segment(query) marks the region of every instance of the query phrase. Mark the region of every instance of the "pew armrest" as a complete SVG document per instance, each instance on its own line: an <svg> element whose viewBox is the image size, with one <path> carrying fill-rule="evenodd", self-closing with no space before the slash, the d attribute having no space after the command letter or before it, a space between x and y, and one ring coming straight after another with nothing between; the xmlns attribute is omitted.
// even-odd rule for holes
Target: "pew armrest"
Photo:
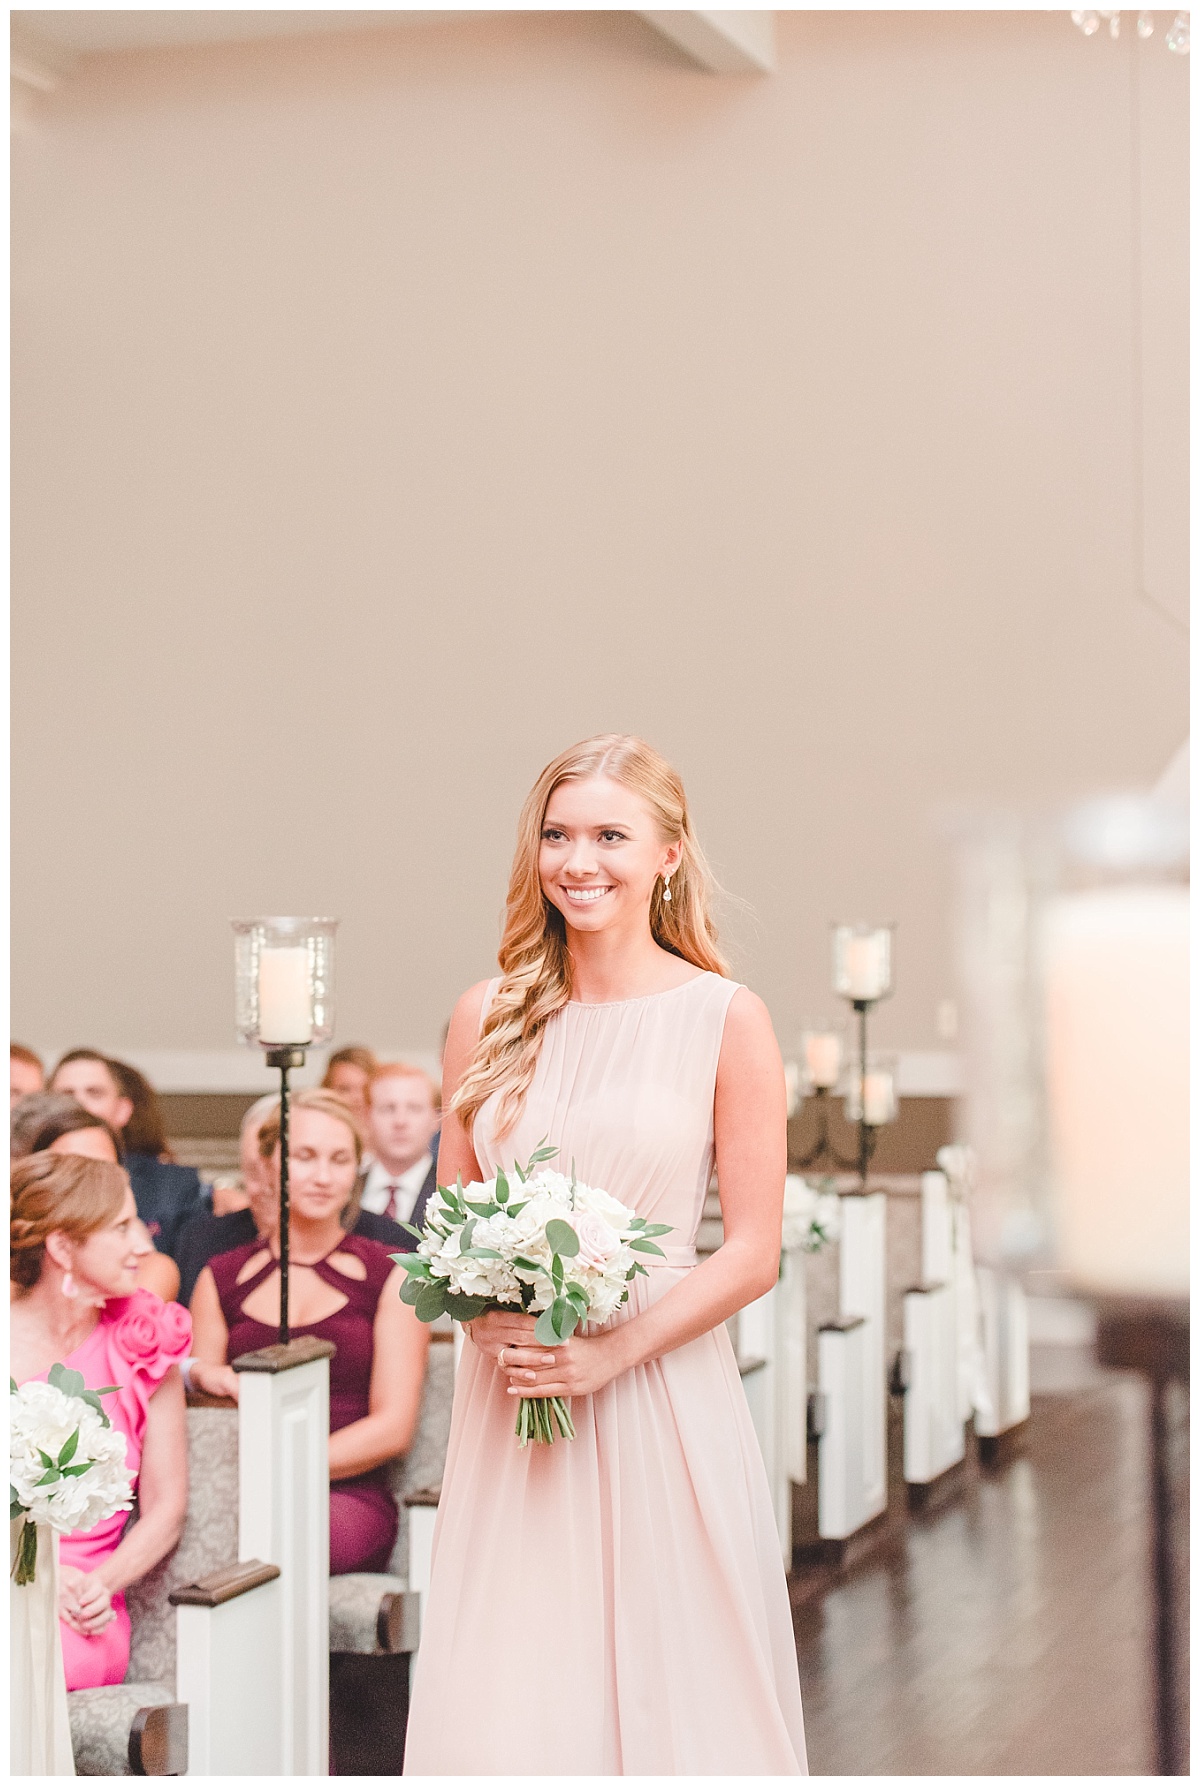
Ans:
<svg viewBox="0 0 1200 1786"><path fill-rule="evenodd" d="M226 1566L192 1583L184 1583L168 1595L169 1603L174 1606L218 1607L265 1583L279 1578L281 1571L277 1565L251 1560Z"/></svg>
<svg viewBox="0 0 1200 1786"><path fill-rule="evenodd" d="M418 1648L420 1632L420 1596L396 1575L359 1572L329 1578L330 1651L335 1654L410 1654Z"/></svg>
<svg viewBox="0 0 1200 1786"><path fill-rule="evenodd" d="M166 1705L142 1707L136 1713L131 1726L128 1743L128 1755L131 1774L144 1776L180 1776L188 1772L188 1709L185 1704L173 1703Z"/></svg>

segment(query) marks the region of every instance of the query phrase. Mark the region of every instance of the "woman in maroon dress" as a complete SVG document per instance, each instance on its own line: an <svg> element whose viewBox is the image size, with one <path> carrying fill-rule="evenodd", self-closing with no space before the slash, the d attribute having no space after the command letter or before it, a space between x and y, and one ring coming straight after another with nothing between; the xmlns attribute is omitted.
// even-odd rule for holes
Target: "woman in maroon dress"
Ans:
<svg viewBox="0 0 1200 1786"><path fill-rule="evenodd" d="M291 1280L289 1288L290 1333L330 1339L337 1348L330 1365L331 1574L385 1570L395 1541L398 1517L383 1467L411 1444L419 1410L429 1333L398 1295L406 1273L393 1266L384 1245L344 1231L341 1217L354 1192L362 1148L360 1132L347 1108L328 1091L302 1091L293 1101L289 1158ZM278 1207L268 1233L212 1260L199 1277L192 1300L195 1362L190 1369L193 1385L206 1393L238 1397L239 1376L229 1367L235 1358L276 1342L279 1322ZM259 1144L279 1190L279 1115L263 1125Z"/></svg>

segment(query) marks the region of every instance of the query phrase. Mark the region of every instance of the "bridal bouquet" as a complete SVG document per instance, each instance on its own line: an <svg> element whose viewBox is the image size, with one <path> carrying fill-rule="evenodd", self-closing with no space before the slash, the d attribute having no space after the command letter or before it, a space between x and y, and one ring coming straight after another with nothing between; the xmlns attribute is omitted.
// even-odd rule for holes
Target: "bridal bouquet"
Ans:
<svg viewBox="0 0 1200 1786"><path fill-rule="evenodd" d="M409 1275L400 1295L422 1321L431 1322L445 1313L464 1323L494 1309L536 1313L535 1339L547 1347L566 1340L583 1320L602 1324L626 1301L633 1277L646 1271L637 1254L662 1254L654 1238L671 1231L668 1225L649 1223L604 1191L544 1167L558 1149L541 1146L524 1167L514 1166L514 1183L501 1171L484 1183L439 1187L427 1206L424 1230L410 1229L420 1239L416 1253L392 1255ZM569 1407L561 1397L520 1399L515 1430L522 1449L530 1441L553 1442L557 1434L575 1437Z"/></svg>
<svg viewBox="0 0 1200 1786"><path fill-rule="evenodd" d="M50 1368L47 1381L30 1381L18 1388L10 1377L10 1521L24 1517L13 1572L18 1586L35 1580L38 1526L46 1525L62 1533L90 1529L103 1519L132 1506L132 1474L126 1466L125 1435L112 1427L99 1400L116 1389L86 1390L83 1376L57 1363Z"/></svg>

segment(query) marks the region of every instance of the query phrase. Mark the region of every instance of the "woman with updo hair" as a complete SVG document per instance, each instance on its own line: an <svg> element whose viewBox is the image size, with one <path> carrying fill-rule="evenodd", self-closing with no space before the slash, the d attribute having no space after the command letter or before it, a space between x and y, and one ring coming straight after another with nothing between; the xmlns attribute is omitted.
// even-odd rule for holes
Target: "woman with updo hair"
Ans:
<svg viewBox="0 0 1200 1786"><path fill-rule="evenodd" d="M12 1166L10 1216L10 1373L17 1383L45 1379L56 1361L81 1374L88 1389L117 1388L103 1399L106 1416L125 1437L127 1466L134 1472L138 1518L126 1531L128 1514L118 1512L89 1530L60 1537L60 1617L64 1666L68 1691L123 1682L129 1659L130 1627L123 1590L157 1564L177 1544L186 1510L187 1476L184 1393L177 1364L189 1352L190 1318L177 1303L167 1304L137 1283L138 1264L150 1249L125 1172L113 1161L45 1148Z"/></svg>

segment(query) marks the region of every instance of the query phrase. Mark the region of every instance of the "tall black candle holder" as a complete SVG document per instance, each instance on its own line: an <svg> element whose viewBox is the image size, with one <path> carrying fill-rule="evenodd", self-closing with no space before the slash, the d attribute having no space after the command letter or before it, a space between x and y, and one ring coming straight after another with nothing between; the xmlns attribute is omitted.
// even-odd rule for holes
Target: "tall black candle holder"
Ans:
<svg viewBox="0 0 1200 1786"><path fill-rule="evenodd" d="M289 1344L290 1230L289 1160L290 1072L304 1066L307 1053L303 1047L274 1047L266 1049L266 1065L280 1073L280 1226L279 1231L280 1307L278 1344Z"/></svg>
<svg viewBox="0 0 1200 1786"><path fill-rule="evenodd" d="M865 1189L871 1161L878 1145L878 1125L867 1121L866 1081L868 1068L867 1035L868 1016L874 1000L855 999L851 1002L858 1019L859 1061L859 1093L860 1113L857 1125L857 1151L853 1157L844 1157L834 1145L829 1127L829 1109L834 1086L817 1086L812 1093L817 1105L817 1137L809 1151L793 1163L802 1172L823 1161L847 1171L856 1171Z"/></svg>

